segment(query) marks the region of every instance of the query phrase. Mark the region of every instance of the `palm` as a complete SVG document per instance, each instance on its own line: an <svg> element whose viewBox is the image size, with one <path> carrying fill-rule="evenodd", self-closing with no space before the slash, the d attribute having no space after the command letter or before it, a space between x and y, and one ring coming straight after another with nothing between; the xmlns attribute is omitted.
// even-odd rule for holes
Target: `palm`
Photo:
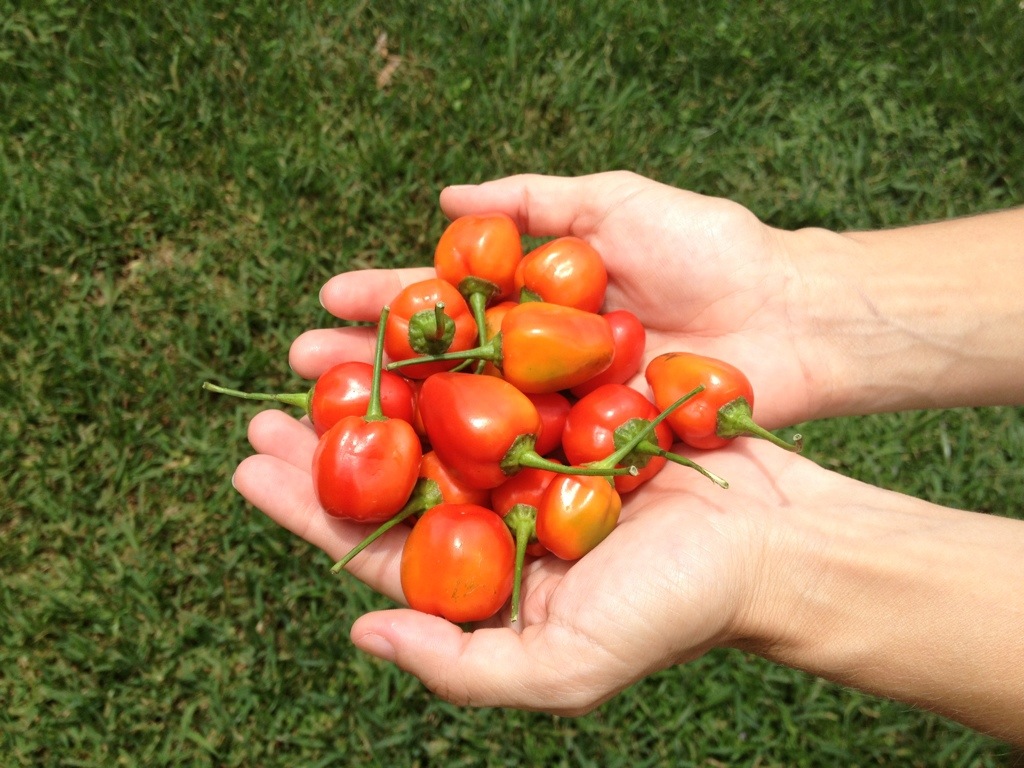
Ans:
<svg viewBox="0 0 1024 768"><path fill-rule="evenodd" d="M609 537L584 558L571 564L548 556L532 562L525 579L520 625L514 632L500 616L470 634L438 618L401 608L360 616L352 630L355 641L365 647L368 636L385 634L402 639L397 663L423 678L427 685L452 701L542 709L567 715L587 711L649 673L692 658L743 633L735 607L744 603L742 591L757 582L758 557L769 510L800 487L809 492L823 473L810 462L760 441L747 439L701 459L734 483L726 492L694 472L672 465L626 499L621 522ZM308 466L317 439L311 428L274 409L258 415L249 434L257 454L245 460L236 473L235 484L247 499L280 523L337 560L364 536L369 529L327 518L315 502ZM398 527L353 561L353 573L384 594L401 601L398 562L407 528ZM786 479L788 490L777 487L778 478Z"/></svg>
<svg viewBox="0 0 1024 768"><path fill-rule="evenodd" d="M572 564L545 558L527 580L522 636L538 664L559 670L555 700L549 699L544 708L568 714L586 711L648 674L700 655L727 633L731 616L728 601L737 577L723 566L735 560L705 514L687 515L673 492L648 490L636 503L609 537L583 559ZM550 682L538 687L539 697L552 694Z"/></svg>

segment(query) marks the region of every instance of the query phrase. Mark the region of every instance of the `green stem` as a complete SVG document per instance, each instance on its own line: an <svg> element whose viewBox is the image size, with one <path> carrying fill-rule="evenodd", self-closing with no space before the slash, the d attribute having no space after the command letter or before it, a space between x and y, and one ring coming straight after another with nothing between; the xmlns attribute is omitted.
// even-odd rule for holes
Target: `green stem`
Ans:
<svg viewBox="0 0 1024 768"><path fill-rule="evenodd" d="M428 478L421 478L417 483L412 496L398 513L394 517L383 523L374 531L353 548L341 559L332 566L331 572L336 574L342 571L351 560L370 544L375 541L392 528L401 523L413 515L422 513L444 500L437 482Z"/></svg>
<svg viewBox="0 0 1024 768"><path fill-rule="evenodd" d="M383 367L384 339L386 322L390 312L390 307L386 305L381 310L378 326L370 394L365 421L384 421L388 419L383 413L381 399L381 382Z"/></svg>
<svg viewBox="0 0 1024 768"><path fill-rule="evenodd" d="M674 410L704 390L704 385L699 385L695 389L678 399L644 427L628 439L611 454L603 459L578 466L560 464L538 454L535 449L536 436L531 434L520 435L512 444L501 461L501 469L510 476L523 467L527 467L548 470L567 475L607 477L625 475L637 476L639 470L635 465L617 466L635 451L640 442L651 437L656 427Z"/></svg>
<svg viewBox="0 0 1024 768"><path fill-rule="evenodd" d="M490 297L482 291L474 291L467 296L468 302L474 316L477 325L478 333L479 346L483 346L487 344L486 327L486 308Z"/></svg>
<svg viewBox="0 0 1024 768"><path fill-rule="evenodd" d="M535 451L536 435L526 434L518 436L502 459L501 468L509 475L513 474L519 469L526 467L553 471L561 474L595 476L637 475L637 470L634 466L618 467L613 464L606 466L591 464L580 466L564 465L546 458Z"/></svg>
<svg viewBox="0 0 1024 768"><path fill-rule="evenodd" d="M468 302L475 319L478 331L478 344L481 348L487 344L486 309L493 294L488 288L488 291L473 291L468 296ZM481 374L488 360L480 359L475 362L474 373ZM473 363L467 359L461 365L467 366ZM500 358L500 340L498 354Z"/></svg>
<svg viewBox="0 0 1024 768"><path fill-rule="evenodd" d="M511 599L510 622L514 623L518 620L523 570L527 548L530 542L535 539L536 525L536 508L530 505L520 503L513 506L504 518L506 524L514 536L516 544L516 555L514 571L513 589Z"/></svg>
<svg viewBox="0 0 1024 768"><path fill-rule="evenodd" d="M454 339L457 330L455 320L447 315L444 302L436 302L432 308L417 311L409 318L407 331L409 347L413 350L415 355L430 355L443 353L448 351Z"/></svg>
<svg viewBox="0 0 1024 768"><path fill-rule="evenodd" d="M602 466L616 466L628 457L642 441L650 439L658 425L666 419L671 413L704 390L704 385L699 385L681 397L671 404L641 430L617 447L615 451L603 459L583 465L587 467Z"/></svg>
<svg viewBox="0 0 1024 768"><path fill-rule="evenodd" d="M541 302L545 300L537 293L525 287L520 290L519 303L536 302Z"/></svg>
<svg viewBox="0 0 1024 768"><path fill-rule="evenodd" d="M637 446L637 450L652 455L656 455L678 464L691 468L695 470L722 488L729 489L729 483L724 479L695 462L681 455L663 449L658 445L648 440L642 442Z"/></svg>
<svg viewBox="0 0 1024 768"><path fill-rule="evenodd" d="M488 304L500 294L500 289L498 285L486 279L470 275L461 279L457 287L460 293L467 301L477 322L478 332L478 337L481 347L486 343L486 322L485 311Z"/></svg>
<svg viewBox="0 0 1024 768"><path fill-rule="evenodd" d="M799 433L793 436L792 442L787 442L756 423L753 419L751 406L745 398L739 397L723 406L718 410L717 433L722 438L732 438L742 436L751 436L764 439L780 447L792 452L801 452L803 445L803 438Z"/></svg>
<svg viewBox="0 0 1024 768"><path fill-rule="evenodd" d="M438 341L444 339L446 330L446 325L445 321L447 317L445 310L445 306L444 302L436 302L434 309L434 318L435 324L434 339Z"/></svg>
<svg viewBox="0 0 1024 768"><path fill-rule="evenodd" d="M478 360L481 364L491 362L500 367L502 360L502 355L501 332L477 347L462 351L448 352L436 355L429 355L394 361L387 365L387 370L392 370L416 364L440 361L467 361Z"/></svg>
<svg viewBox="0 0 1024 768"><path fill-rule="evenodd" d="M212 392L249 400L268 401L273 401L288 405L302 407L308 416L310 414L313 389L305 393L251 393L222 387L209 382L204 382L201 388Z"/></svg>

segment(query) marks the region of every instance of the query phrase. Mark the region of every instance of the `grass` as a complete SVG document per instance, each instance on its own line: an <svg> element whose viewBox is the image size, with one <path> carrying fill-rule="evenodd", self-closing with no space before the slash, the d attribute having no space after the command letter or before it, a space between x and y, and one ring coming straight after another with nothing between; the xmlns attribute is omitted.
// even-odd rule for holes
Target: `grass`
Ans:
<svg viewBox="0 0 1024 768"><path fill-rule="evenodd" d="M727 650L653 676L587 717L570 720L522 712L461 710L437 701L414 680L353 651L346 634L355 615L387 603L364 587L328 576L325 558L248 508L229 487L231 469L245 454L246 408L202 396L197 384L207 378L259 388L304 386L287 371L287 347L298 331L330 322L315 299L320 283L341 269L426 263L443 223L435 198L442 185L524 171L570 174L625 167L697 191L733 197L776 226L878 227L1024 204L1024 12L1016 2L779 3L551 2L338 2L22 3L0 0L0 389L5 395L0 415L0 625L0 752L9 766L208 765L821 765L992 766L1010 764L1008 748L947 721ZM807 425L810 456L844 473L946 504L1019 517L1024 490L1024 411L990 408L845 419Z"/></svg>

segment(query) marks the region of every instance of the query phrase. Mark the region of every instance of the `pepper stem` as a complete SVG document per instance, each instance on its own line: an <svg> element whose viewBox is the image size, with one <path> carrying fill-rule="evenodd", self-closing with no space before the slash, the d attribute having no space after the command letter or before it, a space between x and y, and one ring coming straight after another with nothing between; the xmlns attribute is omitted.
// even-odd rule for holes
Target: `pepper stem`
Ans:
<svg viewBox="0 0 1024 768"><path fill-rule="evenodd" d="M762 427L753 420L751 406L745 397L739 397L721 407L718 412L717 433L722 438L732 438L740 436L750 436L762 438L780 447L793 452L801 452L803 445L803 437L799 434L793 435L792 442L788 442Z"/></svg>
<svg viewBox="0 0 1024 768"><path fill-rule="evenodd" d="M523 287L520 292L519 299L519 303L534 302L541 302L545 300L536 292L526 287Z"/></svg>
<svg viewBox="0 0 1024 768"><path fill-rule="evenodd" d="M409 347L413 350L415 355L428 355L444 353L448 351L453 341L457 330L455 321L447 314L444 302L437 301L432 308L417 311L409 318L407 331Z"/></svg>
<svg viewBox="0 0 1024 768"><path fill-rule="evenodd" d="M434 312L435 327L434 336L434 340L442 340L445 335L445 328L447 316L445 312L445 303L440 301L435 303Z"/></svg>
<svg viewBox="0 0 1024 768"><path fill-rule="evenodd" d="M365 421L384 421L388 419L383 413L381 399L381 382L383 367L384 339L386 322L390 312L390 307L386 305L381 310L378 326L370 394Z"/></svg>
<svg viewBox="0 0 1024 768"><path fill-rule="evenodd" d="M391 362L387 366L388 371L416 364L443 361L479 361L481 365L486 362L491 362L500 368L502 359L501 332L484 342L480 346L466 350L450 352L411 358Z"/></svg>
<svg viewBox="0 0 1024 768"><path fill-rule="evenodd" d="M442 502L443 497L437 482L429 478L420 478L411 497L397 514L382 524L353 548L341 559L332 566L331 572L336 574L342 571L351 560L370 544L374 542L389 530L413 515L421 513Z"/></svg>
<svg viewBox="0 0 1024 768"><path fill-rule="evenodd" d="M517 436L501 461L502 470L511 475L523 467L555 471L560 474L594 476L637 475L639 470L633 466L618 467L614 464L602 465L591 464L580 466L565 465L546 458L535 451L536 436L531 434Z"/></svg>
<svg viewBox="0 0 1024 768"><path fill-rule="evenodd" d="M667 418L671 413L704 390L704 385L700 384L671 404L641 430L617 447L615 451L603 459L583 465L587 467L602 466L609 466L614 467L625 459L645 440L649 440L657 426ZM631 468L635 471L631 474L636 474L636 468Z"/></svg>
<svg viewBox="0 0 1024 768"><path fill-rule="evenodd" d="M475 319L478 331L478 341L481 348L487 344L486 308L497 289L489 288L485 290L474 290L468 294L468 302ZM474 365L474 372L478 374L482 372L488 361L484 359L477 359ZM467 366L472 363L469 359L460 364ZM498 352L499 360L501 353L499 340ZM494 285L488 283L488 287Z"/></svg>
<svg viewBox="0 0 1024 768"><path fill-rule="evenodd" d="M478 333L479 346L483 346L487 343L486 330L486 308L489 301L489 296L481 291L473 291L466 297L476 322Z"/></svg>
<svg viewBox="0 0 1024 768"><path fill-rule="evenodd" d="M516 554L510 612L510 622L514 624L518 619L521 596L522 574L528 545L535 538L537 509L530 505L520 503L513 506L504 518L506 524L514 536L516 544Z"/></svg>
<svg viewBox="0 0 1024 768"><path fill-rule="evenodd" d="M459 291L466 300L470 307L477 323L479 344L483 346L486 342L486 321L485 314L486 308L491 301L497 298L501 292L500 286L489 280L469 274L461 280L457 287Z"/></svg>
<svg viewBox="0 0 1024 768"><path fill-rule="evenodd" d="M710 480L723 489L729 489L729 483L721 477L695 462L679 454L663 449L652 441L647 440L640 443L637 447L638 450L664 458L677 464L691 468L695 470Z"/></svg>
<svg viewBox="0 0 1024 768"><path fill-rule="evenodd" d="M204 382L201 388L215 393L227 395L242 399L264 401L272 401L303 408L309 416L311 409L310 405L313 392L312 387L307 393L251 393L227 388L208 382Z"/></svg>

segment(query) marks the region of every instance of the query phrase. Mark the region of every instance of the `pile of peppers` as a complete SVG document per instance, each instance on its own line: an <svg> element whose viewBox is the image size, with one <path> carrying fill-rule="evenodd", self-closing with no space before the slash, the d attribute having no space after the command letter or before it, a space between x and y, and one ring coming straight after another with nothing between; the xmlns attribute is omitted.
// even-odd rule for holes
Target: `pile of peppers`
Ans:
<svg viewBox="0 0 1024 768"><path fill-rule="evenodd" d="M800 451L800 436L789 443L753 422L753 388L744 373L729 363L684 351L661 354L644 365L646 331L639 319L626 309L604 310L608 276L600 254L583 239L561 236L524 254L521 234L509 215L495 213L455 218L443 233L434 252L435 277L407 286L384 307L379 320L374 363L344 361L325 371L307 392L296 394L249 393L204 383L205 389L247 399L272 400L303 408L319 438L310 469L315 493L325 515L377 527L331 568L336 573L393 526L410 526L401 558L401 583L408 606L459 623L486 620L508 607L510 622L518 621L523 566L527 558L551 556L571 561L584 557L610 534L619 520L623 499L672 463L694 470L725 490L727 481L671 449L677 441L695 449L715 449L742 435L763 438L789 450ZM643 372L650 394L626 384Z"/></svg>

